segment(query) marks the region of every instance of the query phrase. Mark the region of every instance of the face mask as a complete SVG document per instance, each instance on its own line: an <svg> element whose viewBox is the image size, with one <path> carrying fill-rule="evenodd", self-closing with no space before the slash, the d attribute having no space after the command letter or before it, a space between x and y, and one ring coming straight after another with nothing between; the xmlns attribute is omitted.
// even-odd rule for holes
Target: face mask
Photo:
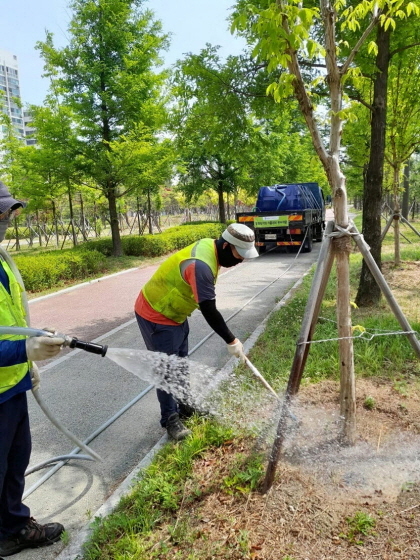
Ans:
<svg viewBox="0 0 420 560"><path fill-rule="evenodd" d="M219 262L220 265L226 268L229 268L243 262L243 259L236 258L233 254L231 245L226 242L223 238L219 238L216 242L217 253ZM226 244L225 248L222 247Z"/></svg>
<svg viewBox="0 0 420 560"><path fill-rule="evenodd" d="M5 219L7 220L0 220L0 242L4 240L7 228L9 227L9 219Z"/></svg>

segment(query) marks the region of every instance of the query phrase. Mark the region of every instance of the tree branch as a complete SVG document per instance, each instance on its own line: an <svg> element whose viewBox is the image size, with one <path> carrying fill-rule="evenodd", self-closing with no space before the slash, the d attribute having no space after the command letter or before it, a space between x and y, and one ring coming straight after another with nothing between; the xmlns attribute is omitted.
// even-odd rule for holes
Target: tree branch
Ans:
<svg viewBox="0 0 420 560"><path fill-rule="evenodd" d="M373 110L373 106L365 101L359 96L355 96L348 94L347 94L349 98L360 103L362 105L369 109L372 113Z"/></svg>
<svg viewBox="0 0 420 560"><path fill-rule="evenodd" d="M380 13L379 9L375 16L373 16L371 21L367 28L366 28L364 32L357 42L350 54L346 62L342 66L340 71L341 75L345 75L350 65L353 61L356 55L359 51L370 33L377 24L379 20Z"/></svg>
<svg viewBox="0 0 420 560"><path fill-rule="evenodd" d="M389 56L391 58L396 54L398 54L404 52L404 51L409 49L420 45L420 42L416 42L409 45L403 46L392 51Z"/></svg>
<svg viewBox="0 0 420 560"><path fill-rule="evenodd" d="M313 107L310 99L307 93L300 69L299 63L296 50L291 47L289 42L289 46L287 49L290 59L287 64L290 74L294 76L293 86L296 98L311 134L315 149L328 175L329 162L329 158L315 119ZM290 35L290 31L287 16L283 14L282 21L282 25L287 34ZM277 4L281 13L281 5L281 1L277 0Z"/></svg>

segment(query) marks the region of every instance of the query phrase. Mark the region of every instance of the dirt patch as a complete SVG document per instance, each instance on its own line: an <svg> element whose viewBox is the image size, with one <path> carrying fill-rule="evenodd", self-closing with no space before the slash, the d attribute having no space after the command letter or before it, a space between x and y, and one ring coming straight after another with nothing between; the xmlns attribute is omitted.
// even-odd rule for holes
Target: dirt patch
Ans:
<svg viewBox="0 0 420 560"><path fill-rule="evenodd" d="M218 449L213 450L196 462L192 478L186 483L183 503L171 525L164 526L153 536L156 558L200 559L307 560L351 560L355 559L420 560L420 467L419 460L420 438L420 399L414 385L404 394L389 381L359 380L357 388L358 439L355 446L343 447L337 441L340 419L338 413L338 385L333 382L325 382L302 389L294 409L296 418L291 421L282 459L278 466L275 483L267 495L262 495L259 491L247 492L233 473L251 472L247 461L252 454L264 448L262 440L233 441ZM272 442L274 428L267 437L264 452L268 455ZM163 541L168 549L157 552Z"/></svg>
<svg viewBox="0 0 420 560"><path fill-rule="evenodd" d="M400 306L405 307L409 310L410 316L412 321L420 321L420 304L418 296L420 289L420 261L405 261L397 268L393 262L387 262L382 263L382 270L393 293Z"/></svg>

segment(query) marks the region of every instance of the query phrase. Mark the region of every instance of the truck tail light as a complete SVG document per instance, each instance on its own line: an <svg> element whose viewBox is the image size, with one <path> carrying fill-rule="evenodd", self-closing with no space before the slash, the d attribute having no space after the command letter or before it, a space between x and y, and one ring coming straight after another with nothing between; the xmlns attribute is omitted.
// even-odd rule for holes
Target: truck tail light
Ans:
<svg viewBox="0 0 420 560"><path fill-rule="evenodd" d="M296 229L288 229L288 233L291 234L301 234L302 232L302 230L298 228L294 228Z"/></svg>

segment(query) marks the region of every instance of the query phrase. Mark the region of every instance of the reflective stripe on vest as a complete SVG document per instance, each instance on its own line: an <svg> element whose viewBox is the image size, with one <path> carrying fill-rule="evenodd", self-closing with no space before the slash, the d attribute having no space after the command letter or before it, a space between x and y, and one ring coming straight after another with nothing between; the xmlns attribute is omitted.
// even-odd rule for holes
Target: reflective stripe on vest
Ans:
<svg viewBox="0 0 420 560"><path fill-rule="evenodd" d="M144 296L153 309L168 318L178 323L183 323L186 319L198 306L191 287L183 278L181 272L181 263L189 259L197 259L206 263L211 269L216 283L219 268L216 254L215 241L211 239L203 239L177 252L162 263L150 280L144 285L142 291Z"/></svg>
<svg viewBox="0 0 420 560"><path fill-rule="evenodd" d="M0 264L8 275L10 287L10 295L1 282L0 284L0 325L7 326L26 327L25 313L22 298L23 287L19 284L7 263L2 259ZM3 393L13 387L22 380L28 371L30 366L29 362L18 364L12 366L0 367L0 393ZM12 335L4 334L0 336L0 340L16 340L25 339L26 337L22 335Z"/></svg>

